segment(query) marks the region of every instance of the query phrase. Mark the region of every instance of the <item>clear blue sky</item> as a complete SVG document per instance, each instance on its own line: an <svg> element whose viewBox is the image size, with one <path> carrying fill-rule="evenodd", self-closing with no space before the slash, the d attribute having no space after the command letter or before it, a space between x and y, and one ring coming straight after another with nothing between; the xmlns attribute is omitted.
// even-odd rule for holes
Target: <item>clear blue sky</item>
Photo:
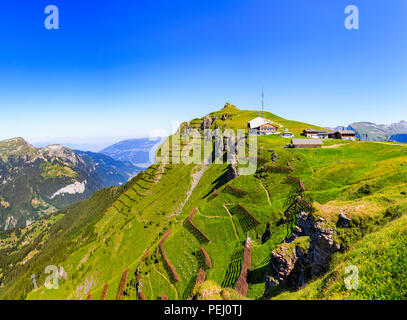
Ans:
<svg viewBox="0 0 407 320"><path fill-rule="evenodd" d="M0 2L0 139L21 136L30 141L69 141L73 143L99 138L106 139L146 136L152 128L169 129L172 120L185 121L221 108L227 100L241 108L259 109L261 92L264 88L266 109L286 118L327 126L333 126L362 120L383 123L407 120L407 0L283 0L166 0L122 1L58 0L9 0ZM46 30L44 26L44 8L50 4L59 6L60 30ZM360 30L350 30L344 28L345 7L351 4L359 6Z"/></svg>

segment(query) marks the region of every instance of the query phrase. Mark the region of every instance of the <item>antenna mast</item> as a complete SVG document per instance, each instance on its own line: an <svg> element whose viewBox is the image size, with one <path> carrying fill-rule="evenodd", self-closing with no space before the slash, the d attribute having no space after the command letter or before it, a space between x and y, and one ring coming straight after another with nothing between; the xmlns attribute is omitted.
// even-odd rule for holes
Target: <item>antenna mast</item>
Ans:
<svg viewBox="0 0 407 320"><path fill-rule="evenodd" d="M262 91L262 116L264 119L264 91Z"/></svg>

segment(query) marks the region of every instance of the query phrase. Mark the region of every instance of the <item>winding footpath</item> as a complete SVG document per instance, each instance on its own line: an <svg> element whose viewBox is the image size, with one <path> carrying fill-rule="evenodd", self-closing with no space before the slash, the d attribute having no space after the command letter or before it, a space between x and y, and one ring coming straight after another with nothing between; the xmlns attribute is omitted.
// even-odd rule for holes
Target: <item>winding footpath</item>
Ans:
<svg viewBox="0 0 407 320"><path fill-rule="evenodd" d="M207 168L208 168L208 165L204 164L205 165L199 165L194 168L201 166L200 170L196 170L192 175L191 173L192 181L192 182L189 190L187 191L185 200L182 204L179 209L178 209L172 214L168 217L176 216L180 214L191 196L193 191L199 182Z"/></svg>
<svg viewBox="0 0 407 320"><path fill-rule="evenodd" d="M269 205L271 206L272 205L271 202L268 190L265 188L261 181L260 180L260 185L264 190L266 193Z"/></svg>
<svg viewBox="0 0 407 320"><path fill-rule="evenodd" d="M174 285L172 284L166 276L157 270L154 264L152 266L155 272L159 274L160 276L164 278L173 289L175 292L176 296L176 300L178 300L178 292Z"/></svg>
<svg viewBox="0 0 407 320"><path fill-rule="evenodd" d="M240 241L237 230L235 223L231 214L226 206L226 204L223 205L223 206L228 214L231 220L234 231L235 234L238 241L238 242Z"/></svg>

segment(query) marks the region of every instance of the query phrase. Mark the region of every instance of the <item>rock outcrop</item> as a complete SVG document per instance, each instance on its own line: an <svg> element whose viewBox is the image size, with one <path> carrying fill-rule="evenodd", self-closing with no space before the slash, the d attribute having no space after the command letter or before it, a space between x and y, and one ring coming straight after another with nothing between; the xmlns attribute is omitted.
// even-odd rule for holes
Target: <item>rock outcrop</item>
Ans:
<svg viewBox="0 0 407 320"><path fill-rule="evenodd" d="M233 154L234 159L230 161L229 165L228 163L227 177L227 181L233 180L239 176L238 172L237 163L237 157L234 155Z"/></svg>
<svg viewBox="0 0 407 320"><path fill-rule="evenodd" d="M266 289L278 285L282 284L294 289L298 289L305 285L307 280L323 271L329 260L330 256L341 248L339 244L334 241L335 230L331 228L327 227L327 221L322 218L316 218L312 215L304 212L301 212L298 218L298 223L290 238L286 238L285 240L271 255L268 274L266 278Z"/></svg>
<svg viewBox="0 0 407 320"><path fill-rule="evenodd" d="M342 227L345 228L349 227L352 220L343 213L341 212L338 218L337 225L338 227Z"/></svg>
<svg viewBox="0 0 407 320"><path fill-rule="evenodd" d="M295 243L292 245L282 244L272 253L269 268L269 272L266 279L266 288L282 284L292 288L302 287L305 283L305 269L307 262L307 251L302 248Z"/></svg>
<svg viewBox="0 0 407 320"><path fill-rule="evenodd" d="M232 116L229 114L223 114L220 116L212 116L212 117L208 115L204 117L201 123L200 128L202 130L209 129L216 120L220 120L224 121L228 120L232 120Z"/></svg>
<svg viewBox="0 0 407 320"><path fill-rule="evenodd" d="M209 116L205 116L201 124L201 130L209 129L213 122L213 119Z"/></svg>

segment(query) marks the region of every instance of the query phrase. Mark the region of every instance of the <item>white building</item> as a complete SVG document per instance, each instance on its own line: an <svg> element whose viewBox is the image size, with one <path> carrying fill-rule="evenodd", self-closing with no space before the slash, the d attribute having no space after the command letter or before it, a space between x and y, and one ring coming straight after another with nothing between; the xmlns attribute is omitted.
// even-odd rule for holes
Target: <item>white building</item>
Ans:
<svg viewBox="0 0 407 320"><path fill-rule="evenodd" d="M253 133L261 135L278 134L279 125L275 123L274 122L261 117L258 117L248 122L248 125L249 133Z"/></svg>

